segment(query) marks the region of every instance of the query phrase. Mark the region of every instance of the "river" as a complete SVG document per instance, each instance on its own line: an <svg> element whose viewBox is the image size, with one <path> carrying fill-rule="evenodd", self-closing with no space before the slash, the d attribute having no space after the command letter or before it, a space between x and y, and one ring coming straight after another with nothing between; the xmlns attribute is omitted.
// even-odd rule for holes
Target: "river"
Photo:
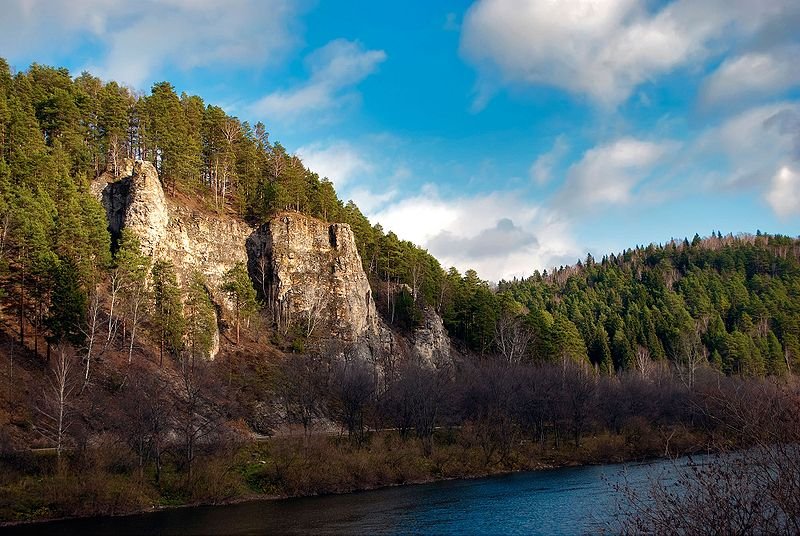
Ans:
<svg viewBox="0 0 800 536"><path fill-rule="evenodd" d="M181 508L123 517L104 517L69 520L7 528L11 534L107 534L117 536L133 534L363 534L580 534L614 530L617 498L613 485L625 482L637 488L649 485L649 476L666 474L675 465L669 461L554 469L469 480L449 481L330 496L251 502L222 506Z"/></svg>

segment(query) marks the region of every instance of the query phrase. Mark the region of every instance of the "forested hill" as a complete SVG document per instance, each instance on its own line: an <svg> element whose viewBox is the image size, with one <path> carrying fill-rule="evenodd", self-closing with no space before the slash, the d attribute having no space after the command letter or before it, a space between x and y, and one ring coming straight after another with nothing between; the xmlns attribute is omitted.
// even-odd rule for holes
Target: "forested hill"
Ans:
<svg viewBox="0 0 800 536"><path fill-rule="evenodd" d="M316 174L269 136L265 124L243 122L197 96L178 94L168 82L154 84L149 95L140 95L114 82L105 82L85 72L73 79L67 70L33 64L27 71L13 73L7 63L0 58L0 290L6 317L15 319L22 337L25 324L54 344L65 340L79 345L89 295L110 273L114 266L104 212L89 190L90 180L107 170L115 170L124 157L153 161L167 192L212 212L232 214L257 224L288 208L351 225L378 306L394 325L411 326L421 321L423 306L433 306L440 314L450 335L463 349L482 355L500 355L509 361L554 360L567 356L579 361L589 360L605 373L663 359L699 363L708 360L728 373L777 374L800 368L800 284L797 240L775 236L713 237L626 251L622 254L534 276L523 281L501 282L495 290L475 272L445 271L430 253L369 222L352 202L342 203L330 182Z"/></svg>
<svg viewBox="0 0 800 536"><path fill-rule="evenodd" d="M608 372L645 366L652 360L667 360L697 367L709 361L724 372L752 375L777 374L800 370L800 240L782 236L755 235L725 236L717 233L707 238L671 242L664 246L639 247L595 261L591 256L574 266L534 275L524 280L504 281L499 284L499 295L525 307L524 325L532 338L528 348L533 359L554 359L564 352L579 360L585 355L602 370Z"/></svg>

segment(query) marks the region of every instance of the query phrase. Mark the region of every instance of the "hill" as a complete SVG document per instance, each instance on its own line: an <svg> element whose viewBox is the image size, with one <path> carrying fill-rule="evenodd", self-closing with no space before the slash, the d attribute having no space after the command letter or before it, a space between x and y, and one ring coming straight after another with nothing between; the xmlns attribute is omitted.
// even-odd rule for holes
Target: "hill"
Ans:
<svg viewBox="0 0 800 536"><path fill-rule="evenodd" d="M84 73L74 80L66 70L35 65L16 74L0 59L0 415L0 521L127 512L151 506L224 501L250 496L314 494L425 480L703 450L717 437L744 446L754 438L736 435L716 403L748 393L790 407L798 401L793 374L800 366L800 241L783 236L713 236L644 247L492 286L473 271L444 270L428 252L369 222L352 202L343 203L328 180L320 177L268 136L264 124L251 125L162 82L146 96Z"/></svg>

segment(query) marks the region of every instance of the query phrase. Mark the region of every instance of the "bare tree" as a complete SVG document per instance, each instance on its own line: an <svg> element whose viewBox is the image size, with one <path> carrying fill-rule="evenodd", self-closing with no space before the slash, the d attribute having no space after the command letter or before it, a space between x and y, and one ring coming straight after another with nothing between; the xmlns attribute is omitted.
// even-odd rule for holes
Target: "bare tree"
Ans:
<svg viewBox="0 0 800 536"><path fill-rule="evenodd" d="M119 419L120 433L137 456L140 478L143 477L145 464L150 460L154 461L156 482L160 483L162 467L162 455L170 428L170 421L174 407L174 403L169 384L165 379L145 369L133 368L120 397L120 406L123 418Z"/></svg>
<svg viewBox="0 0 800 536"><path fill-rule="evenodd" d="M307 440L312 424L324 414L324 395L327 381L327 365L322 359L309 355L300 355L296 356L286 356L280 366L276 386L275 393L285 412L288 422L302 424L304 432L304 438Z"/></svg>
<svg viewBox="0 0 800 536"><path fill-rule="evenodd" d="M84 356L85 364L84 376L82 390L85 389L89 382L90 368L91 362L93 358L93 350L100 322L100 315L102 311L100 300L100 294L96 286L92 293L87 312L87 321L85 326L81 328L86 340L86 355Z"/></svg>
<svg viewBox="0 0 800 536"><path fill-rule="evenodd" d="M316 284L310 289L311 299L305 312L305 335L307 338L312 336L316 329L322 316L324 310L322 298L323 293L319 291L319 290Z"/></svg>
<svg viewBox="0 0 800 536"><path fill-rule="evenodd" d="M375 392L376 381L374 370L365 362L357 358L349 357L334 363L332 372L330 409L333 417L337 419L347 430L349 439L362 443L364 439L365 423L365 414L368 406Z"/></svg>
<svg viewBox="0 0 800 536"><path fill-rule="evenodd" d="M69 429L72 423L73 409L72 404L77 385L73 373L73 357L70 350L63 344L58 344L55 359L43 390L41 402L36 407L40 419L36 427L37 432L53 444L57 454L58 470L62 470L62 455L66 445Z"/></svg>
<svg viewBox="0 0 800 536"><path fill-rule="evenodd" d="M225 143L224 159L222 167L222 181L221 189L222 205L225 205L227 191L235 163L235 154L233 150L233 146L240 133L240 125L237 120L227 117L222 126L222 132Z"/></svg>
<svg viewBox="0 0 800 536"><path fill-rule="evenodd" d="M702 343L698 329L684 333L681 337L678 348L678 355L674 356L673 360L678 376L687 388L693 389L694 387L698 370L703 366L708 363L708 352L704 344Z"/></svg>
<svg viewBox="0 0 800 536"><path fill-rule="evenodd" d="M636 369L643 378L648 379L651 373L653 366L653 362L648 348L640 345L637 349L635 357L635 363Z"/></svg>
<svg viewBox="0 0 800 536"><path fill-rule="evenodd" d="M430 456L433 445L432 439L438 417L446 396L446 376L441 372L422 366L417 363L408 363L400 370L398 380L391 384L385 398L385 405L391 418L399 430L401 437L406 438L412 430L421 441L424 453Z"/></svg>
<svg viewBox="0 0 800 536"><path fill-rule="evenodd" d="M622 499L618 506L623 524L615 530L629 533L714 534L800 534L800 393L795 383L781 384L735 378L719 378L707 385L699 384L695 396L697 405L710 423L725 433L726 444L713 444L716 453L705 458L699 462L675 463L666 474L652 475L648 486L643 488L627 483L617 487ZM748 445L747 450L734 450Z"/></svg>
<svg viewBox="0 0 800 536"><path fill-rule="evenodd" d="M495 344L505 360L509 363L519 363L527 354L529 345L532 339L531 331L524 324L524 320L509 310L504 310L499 316L495 325Z"/></svg>
<svg viewBox="0 0 800 536"><path fill-rule="evenodd" d="M127 311L126 319L129 321L130 329L130 338L128 348L128 363L130 364L132 360L132 353L138 328L147 315L147 309L150 298L147 286L147 282L145 278L133 281L126 287L123 295Z"/></svg>

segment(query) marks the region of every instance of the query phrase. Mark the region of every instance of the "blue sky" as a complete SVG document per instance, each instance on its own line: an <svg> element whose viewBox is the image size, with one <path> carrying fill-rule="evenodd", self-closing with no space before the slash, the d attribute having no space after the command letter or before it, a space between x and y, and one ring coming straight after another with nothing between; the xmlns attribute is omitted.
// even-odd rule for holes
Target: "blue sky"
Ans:
<svg viewBox="0 0 800 536"><path fill-rule="evenodd" d="M171 80L179 91L198 94L245 120L265 122L273 140L302 156L309 167L333 180L341 197L354 199L372 220L427 248L447 266L474 268L487 280L520 275L641 244L718 231L800 234L800 39L800 4L795 0L543 0L409 1L400 3L343 1L217 0L76 0L69 2L37 0L0 0L0 54L19 70L34 62L68 67L75 75L85 68L105 79L117 79L144 93L154 81Z"/></svg>

